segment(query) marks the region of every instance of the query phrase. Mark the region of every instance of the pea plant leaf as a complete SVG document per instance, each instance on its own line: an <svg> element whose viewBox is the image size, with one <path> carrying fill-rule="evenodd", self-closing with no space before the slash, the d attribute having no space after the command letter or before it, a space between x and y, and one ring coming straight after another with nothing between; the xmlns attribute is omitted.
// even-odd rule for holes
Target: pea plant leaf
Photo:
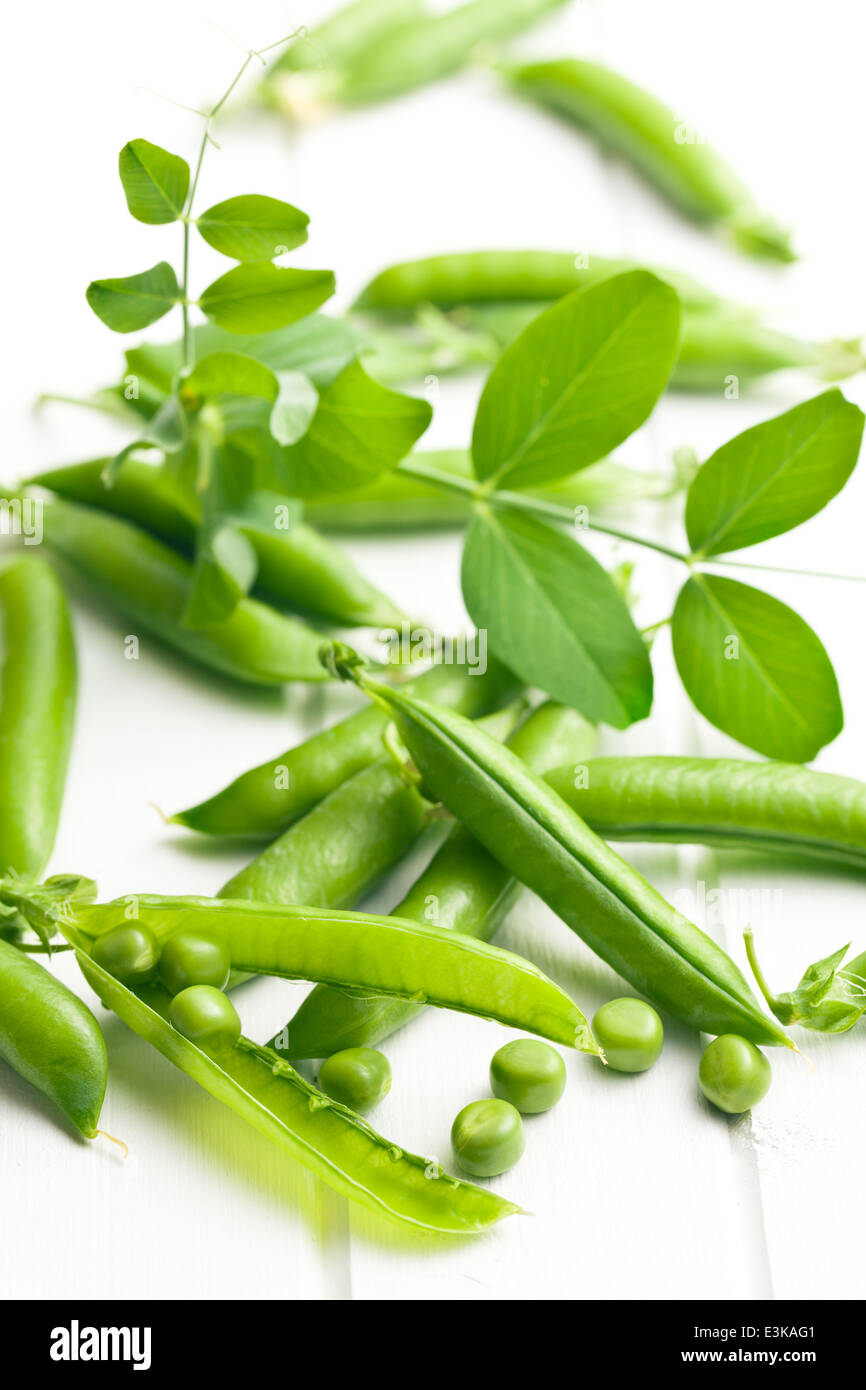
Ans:
<svg viewBox="0 0 866 1390"><path fill-rule="evenodd" d="M797 613L767 593L733 580L700 573L687 580L676 601L672 626L674 656L683 684L696 707L714 726L767 757L793 762L807 762L841 731L843 715L836 678L830 659L816 634Z"/></svg>
<svg viewBox="0 0 866 1390"><path fill-rule="evenodd" d="M821 510L842 488L857 462L864 422L863 413L836 388L746 431L724 444L700 469L690 487L686 505L686 524L689 542L696 555L707 556L742 549L794 528Z"/></svg>
<svg viewBox="0 0 866 1390"><path fill-rule="evenodd" d="M335 279L332 271L305 270L276 266L267 260L238 265L213 282L200 297L199 306L214 324L233 333L260 333L279 329L302 318L316 309L335 292Z"/></svg>
<svg viewBox="0 0 866 1390"><path fill-rule="evenodd" d="M233 525L214 520L212 524L202 523L198 530L192 579L182 619L183 625L192 630L202 630L226 620L249 592L255 580L258 564L255 550L249 538Z"/></svg>
<svg viewBox="0 0 866 1390"><path fill-rule="evenodd" d="M102 471L101 478L106 487L112 487L126 459L135 451L142 448L160 449L167 454L176 454L184 449L188 441L189 432L186 414L178 396L168 396L147 424L142 434L109 460Z"/></svg>
<svg viewBox="0 0 866 1390"><path fill-rule="evenodd" d="M297 443L308 431L319 404L319 393L309 378L303 372L289 371L277 373L278 391L270 416L270 429L273 436L281 445L290 446Z"/></svg>
<svg viewBox="0 0 866 1390"><path fill-rule="evenodd" d="M185 160L144 139L135 139L124 146L119 155L119 172L130 213L141 222L154 225L175 222L182 216L189 188L190 170Z"/></svg>
<svg viewBox="0 0 866 1390"><path fill-rule="evenodd" d="M479 506L470 525L463 556L462 583L464 600L476 627L487 632L487 642L494 654L527 684L539 686L553 698L575 707L588 718L622 728L650 713L653 683L649 654L617 586L602 566L575 539L531 516Z"/></svg>
<svg viewBox="0 0 866 1390"><path fill-rule="evenodd" d="M371 379L357 361L347 367L320 395L318 405L307 432L286 454L291 476L290 493L305 498L362 487L380 474L395 467L409 451L431 421L432 411L429 402L385 388Z"/></svg>
<svg viewBox="0 0 866 1390"><path fill-rule="evenodd" d="M149 270L132 276L91 282L86 292L87 302L99 318L113 331L127 333L144 328L162 318L180 298L181 293L174 270L168 262L160 262Z"/></svg>
<svg viewBox="0 0 866 1390"><path fill-rule="evenodd" d="M771 990L758 961L751 928L744 932L747 957L760 989L774 1015L786 1026L800 1025L811 1030L828 1033L848 1032L866 1011L866 952L843 966L842 962L849 948L847 944L835 952L809 966L793 991L776 994Z"/></svg>
<svg viewBox="0 0 866 1390"><path fill-rule="evenodd" d="M259 397L274 403L280 390L277 378L271 370L256 360L243 354L234 352L216 352L203 357L184 380L180 390L181 399L192 405L203 399L226 394Z"/></svg>
<svg viewBox="0 0 866 1390"><path fill-rule="evenodd" d="M306 241L309 217L291 204L263 195L242 195L216 204L198 217L196 224L204 240L219 252L242 262L268 261L280 254L297 247Z"/></svg>
<svg viewBox="0 0 866 1390"><path fill-rule="evenodd" d="M532 321L503 354L486 383L475 418L472 451L476 476L498 487L522 488L559 478L597 461L625 439L647 418L666 384L677 357L680 315L678 298L671 287L647 271L632 271L568 295Z"/></svg>

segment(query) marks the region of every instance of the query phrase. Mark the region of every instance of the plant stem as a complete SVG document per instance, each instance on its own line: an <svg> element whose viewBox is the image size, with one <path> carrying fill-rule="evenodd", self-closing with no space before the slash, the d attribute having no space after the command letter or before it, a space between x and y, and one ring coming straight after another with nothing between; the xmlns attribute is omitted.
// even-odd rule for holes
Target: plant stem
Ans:
<svg viewBox="0 0 866 1390"><path fill-rule="evenodd" d="M214 143L211 134L212 123L240 81L253 59L257 58L264 64L264 54L290 41L303 31L302 27L275 42L257 50L249 48L241 66L225 91L213 107L203 114L205 125L183 215L183 251L181 293L181 304L183 323L182 368L185 375L194 365L194 347L189 315L189 299L188 295L190 226L193 205L208 143Z"/></svg>
<svg viewBox="0 0 866 1390"><path fill-rule="evenodd" d="M727 559L705 558L700 561L701 565L719 566L727 568L740 568L766 572L850 582L866 583L866 576L850 575L839 573L770 565Z"/></svg>
<svg viewBox="0 0 866 1390"><path fill-rule="evenodd" d="M572 507L526 493L488 490L481 483L439 470L411 455L401 462L398 471L414 476L447 490L456 491L472 496L475 500L486 502L496 507L533 513L569 525L574 526L575 514ZM656 542L599 522L587 521L586 528L650 549L688 565L689 559L685 554Z"/></svg>

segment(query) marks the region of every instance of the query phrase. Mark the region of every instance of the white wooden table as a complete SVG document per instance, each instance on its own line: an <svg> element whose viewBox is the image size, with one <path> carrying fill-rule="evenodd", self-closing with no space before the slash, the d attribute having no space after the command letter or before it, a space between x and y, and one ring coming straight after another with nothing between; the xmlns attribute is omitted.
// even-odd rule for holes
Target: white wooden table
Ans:
<svg viewBox="0 0 866 1390"><path fill-rule="evenodd" d="M709 1111L695 1092L700 1040L671 1022L662 1061L642 1079L608 1075L585 1059L569 1057L569 1091L557 1110L529 1121L526 1158L495 1186L533 1212L472 1243L405 1237L337 1197L174 1070L114 1018L104 1015L112 1072L103 1123L131 1147L126 1163L108 1143L76 1144L35 1094L5 1068L0 1077L0 1292L8 1297L416 1299L863 1297L863 1221L856 1198L863 1168L865 1033L800 1039L812 1064L774 1055L774 1087L754 1116L731 1120ZM682 0L577 2L524 43L527 53L599 56L653 86L720 143L770 207L793 221L806 259L786 272L745 262L679 220L626 170L558 123L508 100L482 72L292 137L269 121L227 122L206 164L201 202L253 190L286 197L312 214L311 238L298 263L336 266L344 305L368 275L393 260L442 250L534 245L632 255L690 270L734 296L779 309L779 324L807 334L851 336L863 330L862 15L842 0L814 7L730 0L721 13ZM87 0L73 7L17 7L4 83L7 189L14 189L4 273L7 476L109 450L117 437L97 418L56 407L34 421L29 404L40 390L87 391L116 375L122 345L89 314L82 291L94 276L130 273L178 252L177 228L147 228L128 219L115 173L118 147L141 134L190 156L199 132L194 116L135 90L139 83L194 106L221 92L239 56L206 19L219 19L243 44L262 45L331 6L272 3L155 0L141 8ZM124 660L124 620L76 601L82 699L55 869L92 873L105 897L134 890L214 893L245 854L167 831L149 804L182 806L352 707L345 691L251 695L185 665L143 637L139 662ZM628 847L628 857L690 912L720 903L722 924L706 923L741 960L741 926L752 920L769 978L790 989L806 964L848 940L866 946L865 884L840 873L700 850ZM447 1159L450 1122L463 1103L485 1093L487 1063L506 1031L466 1017L436 1013L389 1042L395 1086L374 1120L407 1147ZM816 764L827 770L866 775L861 586L771 575L767 586L816 625L840 673L848 726ZM638 467L662 466L678 444L706 453L739 430L816 392L815 384L795 374L737 401L669 396L621 456ZM456 537L351 544L371 575L442 630L461 622ZM591 1011L623 987L545 908L524 895L499 940L530 954ZM656 642L657 700L650 721L604 740L605 750L717 754L741 752L702 721L681 694L664 634ZM864 479L854 479L843 496L793 538L780 538L754 557L772 563L864 572ZM261 980L243 994L245 1030L264 1038L294 1010L302 989ZM674 566L620 547L616 558L637 558L641 620L664 617L679 577ZM466 442L478 383L443 383L430 445ZM677 535L677 515L649 505L630 520L645 533ZM409 864L372 901L387 910L414 872ZM197 284L218 273L219 257L195 245ZM80 989L74 966L65 958L57 969ZM853 400L866 401L863 379L847 387Z"/></svg>

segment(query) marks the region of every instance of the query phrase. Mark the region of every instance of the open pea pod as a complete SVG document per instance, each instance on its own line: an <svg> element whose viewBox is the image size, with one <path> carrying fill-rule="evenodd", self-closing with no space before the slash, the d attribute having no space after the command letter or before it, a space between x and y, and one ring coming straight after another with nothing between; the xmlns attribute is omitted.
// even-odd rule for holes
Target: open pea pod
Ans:
<svg viewBox="0 0 866 1390"><path fill-rule="evenodd" d="M499 862L543 899L592 950L649 999L694 1028L714 1034L733 1032L761 1044L793 1046L781 1028L763 1012L738 967L713 940L677 912L640 874L611 850L563 800L511 752L458 716L392 690L365 675L356 654L335 643L325 657L330 669L345 679L353 679L389 712L430 794L441 800Z"/></svg>
<svg viewBox="0 0 866 1390"><path fill-rule="evenodd" d="M310 1086L288 1063L243 1037L235 1048L212 1058L172 1027L165 1017L171 996L156 986L135 994L90 959L88 938L67 924L64 933L77 950L79 964L89 984L122 1020L178 1068L342 1194L372 1210L405 1224L448 1234L478 1234L518 1208L494 1193L446 1175L436 1162L408 1153L376 1132L359 1117Z"/></svg>
<svg viewBox="0 0 866 1390"><path fill-rule="evenodd" d="M585 1018L570 998L531 963L509 952L456 933L443 934L434 928L404 919L325 909L297 908L245 900L147 896L138 896L123 903L82 906L75 911L75 923L91 939L130 916L149 927L161 942L181 929L201 933L225 943L233 969L248 973L324 982L478 1015L596 1055L600 1053Z"/></svg>

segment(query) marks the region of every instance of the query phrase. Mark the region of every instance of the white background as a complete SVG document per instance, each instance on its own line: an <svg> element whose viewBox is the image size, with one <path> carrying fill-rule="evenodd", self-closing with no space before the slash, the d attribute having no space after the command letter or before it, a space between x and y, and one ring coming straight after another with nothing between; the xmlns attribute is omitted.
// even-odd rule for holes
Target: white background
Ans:
<svg viewBox="0 0 866 1390"><path fill-rule="evenodd" d="M730 1120L707 1109L695 1090L700 1040L671 1022L662 1061L642 1079L605 1074L585 1058L569 1057L569 1089L559 1109L529 1122L526 1158L494 1186L533 1212L472 1243L407 1237L346 1204L174 1070L115 1019L103 1015L112 1064L103 1124L131 1147L125 1163L109 1143L77 1144L42 1100L6 1069L0 1077L0 1288L7 1297L417 1298L863 1297L864 1033L799 1039L812 1064L774 1055L774 1089L753 1116ZM794 225L803 262L786 270L746 262L680 220L631 174L566 127L506 98L480 69L397 102L293 134L272 119L226 119L207 158L199 206L240 191L283 196L311 213L311 236L295 263L336 267L343 306L371 273L393 260L450 249L532 245L632 255L689 269L728 294L776 310L778 324L808 335L851 336L866 328L863 276L862 9L853 3L732 0L718 8L678 0L578 0L519 45L524 53L599 57L656 89L728 154L769 208ZM193 106L216 99L240 57L208 20L219 20L243 45L263 45L332 8L327 4L153 0L145 7L84 0L78 3L12 7L4 76L4 477L101 453L118 441L102 420L58 406L35 418L30 405L39 391L85 392L118 376L122 344L89 313L83 290L92 277L127 274L180 253L178 228L147 228L129 219L116 175L117 149L139 135L193 157L199 134L197 118L140 91L145 86ZM104 897L138 890L212 893L249 855L165 830L149 802L175 810L353 706L348 693L301 689L252 696L143 642L140 662L123 660L125 623L75 590L82 684L74 755L53 867L97 876ZM727 892L721 938L740 959L740 889L768 890L755 928L769 978L790 989L806 964L850 939L864 949L863 884L852 876L700 851L629 848L629 856L667 893ZM505 1032L481 1021L437 1013L388 1043L395 1084L375 1123L409 1148L447 1158L450 1121L463 1103L485 1093L487 1061ZM818 758L819 768L862 775L866 767L862 586L772 575L766 584L816 626L837 666L847 710L845 733ZM707 453L731 435L816 391L808 378L786 375L740 401L669 396L620 456L637 467L661 467L680 443ZM352 545L371 576L442 630L461 621L457 538ZM499 940L529 952L591 1012L622 987L541 904L523 898ZM864 572L863 481L857 479L817 520L749 557L780 564ZM667 636L655 648L658 695L652 720L604 742L608 751L741 752L695 715L672 676ZM301 989L267 980L243 993L245 1031L264 1038L295 1009ZM427 443L460 446L467 440L478 383L445 384ZM674 567L621 546L616 558L637 558L643 622L664 617L679 577ZM677 515L645 506L634 529L677 537ZM197 243L192 274L199 290L225 263ZM373 900L387 909L414 871L409 866ZM863 379L848 394L866 404ZM68 959L61 973L82 988Z"/></svg>

